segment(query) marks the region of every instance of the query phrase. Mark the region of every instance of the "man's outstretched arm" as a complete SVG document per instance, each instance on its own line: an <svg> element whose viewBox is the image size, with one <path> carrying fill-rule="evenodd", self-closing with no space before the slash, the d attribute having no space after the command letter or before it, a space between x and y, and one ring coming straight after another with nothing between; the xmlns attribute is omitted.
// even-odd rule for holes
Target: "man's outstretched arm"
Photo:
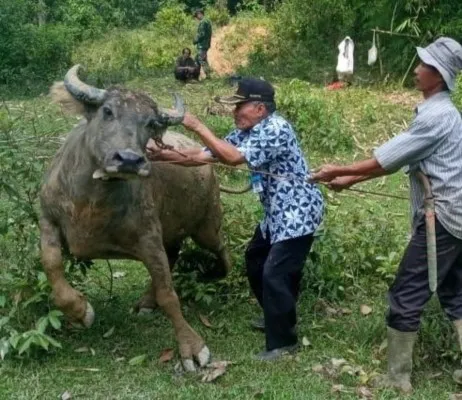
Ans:
<svg viewBox="0 0 462 400"><path fill-rule="evenodd" d="M190 113L186 113L183 122L184 126L195 133L219 161L228 165L239 165L246 162L245 158L238 149L238 148L224 140L215 136L213 132L209 129L196 117Z"/></svg>
<svg viewBox="0 0 462 400"><path fill-rule="evenodd" d="M178 152L170 150L159 149L153 141L149 141L146 147L147 157L150 161L160 161L171 162L174 164L185 166L198 166L217 161L210 153L205 151L200 148L188 148L179 150Z"/></svg>
<svg viewBox="0 0 462 400"><path fill-rule="evenodd" d="M324 165L312 175L312 180L327 183L338 177L357 177L355 178L351 178L352 184L369 179L389 174L390 172L383 168L379 163L375 157L367 160L361 161L348 165L343 166L328 164Z"/></svg>

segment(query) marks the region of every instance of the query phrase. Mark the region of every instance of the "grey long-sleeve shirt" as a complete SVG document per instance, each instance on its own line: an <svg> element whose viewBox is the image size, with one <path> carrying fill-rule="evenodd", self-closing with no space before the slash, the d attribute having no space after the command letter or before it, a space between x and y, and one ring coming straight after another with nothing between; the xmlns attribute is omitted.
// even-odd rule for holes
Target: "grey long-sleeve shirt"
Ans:
<svg viewBox="0 0 462 400"><path fill-rule="evenodd" d="M462 239L462 117L450 99L449 92L445 91L436 94L427 99L416 108L416 116L407 130L396 136L375 150L374 155L378 162L385 170L394 171L406 166L406 171L409 175L410 183L412 214L414 225L424 212L424 191L415 173L419 169L429 178L435 200L435 206L437 218L446 230L455 237Z"/></svg>

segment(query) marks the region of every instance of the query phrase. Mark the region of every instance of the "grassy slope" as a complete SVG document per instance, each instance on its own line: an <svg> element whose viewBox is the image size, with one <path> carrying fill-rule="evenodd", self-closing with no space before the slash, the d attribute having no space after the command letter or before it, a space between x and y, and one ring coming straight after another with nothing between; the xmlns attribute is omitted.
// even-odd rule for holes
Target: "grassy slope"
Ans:
<svg viewBox="0 0 462 400"><path fill-rule="evenodd" d="M28 360L10 359L0 364L0 399L54 399L67 390L77 399L153 399L169 397L174 399L217 398L310 399L357 398L354 391L360 379L345 374L338 378L323 377L310 371L314 364L327 362L331 357L344 358L355 365L362 366L368 375L385 367L384 354L378 350L385 333L383 321L386 284L382 281L355 281L356 285L347 288L343 305L353 311L351 315L331 318L314 306L317 301L316 294L305 291L300 302L300 334L310 339L312 346L303 349L298 356L273 365L254 363L250 356L263 347L263 335L248 329L248 319L256 314L257 308L247 296L215 297L212 306L206 307L183 303L186 318L204 336L216 359L237 362L215 384L202 384L196 376L176 376L173 371L174 361L160 365L157 359L164 348L175 347L172 327L159 311L150 316L139 317L129 314L129 309L143 290L146 273L141 265L130 263L115 263L112 268L128 273L125 277L115 281L114 298L108 301L105 263L101 263L90 275L88 286L89 296L97 311L97 319L92 330L80 332L64 331L57 336L63 344L63 351ZM346 106L349 123L357 127L357 138L363 149L358 148L355 154L341 156L344 161L363 157L373 145L401 127L402 121L411 115L411 102L396 105L379 91L359 89L336 93L313 89L314 93ZM456 389L450 380L448 372L453 367L432 351L432 343L441 339L430 326L435 321L449 331L441 321L436 307L431 307L424 327L414 380L416 389L413 399L443 399ZM169 89L183 93L190 111L204 117L204 111L213 96L231 90L222 81L212 81L205 84L182 86L169 77L142 81L132 81L127 86L146 89L164 104L169 102ZM407 230L407 203L400 201L348 194L332 195L328 197L332 204L337 204L333 212L353 212L363 209L389 216L402 225L403 233ZM257 219L258 202L251 194L239 198L225 195L223 201L227 212L226 229L230 232L240 228L247 236ZM57 110L47 105L47 99L38 98L22 104L28 107L36 107L47 121L35 129L57 133L64 126L70 126L74 120L54 122L52 116L58 116ZM406 193L405 179L401 174L364 185L375 190ZM207 122L222 134L233 123L230 119L208 116ZM236 271L234 280L242 269L242 243L232 243ZM127 360L141 354L147 354L147 363L129 367ZM359 305L363 303L371 305L374 311L366 318L359 313ZM331 386L335 383L344 384L349 393L331 394ZM198 318L199 313L209 316L213 329L206 328ZM320 165L323 156L314 153L309 155L312 166ZM386 391L375 394L377 398L389 399L396 398L395 394ZM90 347L96 352L75 353L75 348ZM108 340L102 337L113 325L116 331ZM231 180L243 182L242 174L234 174ZM441 370L442 376L430 378ZM224 181L230 177L221 173ZM11 109L19 105L10 103Z"/></svg>

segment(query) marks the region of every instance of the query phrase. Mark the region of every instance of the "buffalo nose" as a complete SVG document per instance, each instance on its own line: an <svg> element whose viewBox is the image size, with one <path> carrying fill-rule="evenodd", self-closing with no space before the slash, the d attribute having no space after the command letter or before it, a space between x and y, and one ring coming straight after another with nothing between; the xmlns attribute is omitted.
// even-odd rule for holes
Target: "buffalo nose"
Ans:
<svg viewBox="0 0 462 400"><path fill-rule="evenodd" d="M133 165L133 166L141 164L144 162L144 156L140 155L133 151L129 150L118 150L114 155L114 159L121 162L124 165Z"/></svg>

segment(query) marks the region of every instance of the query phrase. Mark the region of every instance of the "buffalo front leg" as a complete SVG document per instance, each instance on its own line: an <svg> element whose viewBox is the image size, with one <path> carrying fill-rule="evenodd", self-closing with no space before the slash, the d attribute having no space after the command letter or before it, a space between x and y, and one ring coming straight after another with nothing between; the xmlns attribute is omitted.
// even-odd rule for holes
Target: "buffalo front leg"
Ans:
<svg viewBox="0 0 462 400"><path fill-rule="evenodd" d="M173 325L178 343L183 365L186 371L194 371L195 367L194 360L201 366L206 365L210 359L210 352L204 341L187 322L183 317L178 297L173 287L171 273L167 255L160 240L155 240L151 237L148 243L143 243L142 248L146 249L150 249L151 253L145 259L145 263L151 276L156 302L171 321Z"/></svg>
<svg viewBox="0 0 462 400"><path fill-rule="evenodd" d="M52 294L55 305L72 321L81 324L86 327L90 327L94 320L94 312L91 304L87 302L83 294L71 287L64 275L64 270L59 229L48 220L43 217L40 221L41 253L41 260L49 282L52 288Z"/></svg>
<svg viewBox="0 0 462 400"><path fill-rule="evenodd" d="M154 289L153 285L151 280L150 280L143 295L139 301L135 304L134 309L135 313L139 314L143 314L152 312L157 306ZM178 258L180 249L181 249L181 244L171 245L166 251L170 268L172 270Z"/></svg>

